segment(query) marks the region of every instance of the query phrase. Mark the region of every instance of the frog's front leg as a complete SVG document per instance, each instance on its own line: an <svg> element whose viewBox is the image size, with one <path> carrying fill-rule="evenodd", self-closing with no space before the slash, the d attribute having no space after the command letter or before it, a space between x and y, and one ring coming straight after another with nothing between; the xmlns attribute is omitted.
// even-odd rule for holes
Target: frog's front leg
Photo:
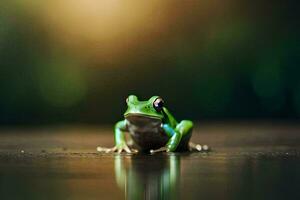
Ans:
<svg viewBox="0 0 300 200"><path fill-rule="evenodd" d="M181 133L177 130L173 128L168 124L164 124L162 128L169 137L170 135L170 138L166 146L162 147L158 149L152 150L150 150L150 153L154 153L166 151L166 152L175 151L180 142L182 137Z"/></svg>
<svg viewBox="0 0 300 200"><path fill-rule="evenodd" d="M126 121L124 120L117 122L114 129L115 139L115 146L111 148L99 147L97 147L97 151L102 152L108 153L112 152L116 152L120 153L123 151L127 152L128 153L136 153L137 151L137 150L129 148L126 142L125 135L125 134L127 130Z"/></svg>
<svg viewBox="0 0 300 200"><path fill-rule="evenodd" d="M152 150L149 152L154 153L164 151L171 152L179 150L186 149L188 150L189 139L190 139L193 127L193 125L192 121L187 120L183 120L178 124L177 123L176 128L172 128L169 124L165 124L164 123L163 128L166 133L170 138L166 146L160 148L155 150Z"/></svg>

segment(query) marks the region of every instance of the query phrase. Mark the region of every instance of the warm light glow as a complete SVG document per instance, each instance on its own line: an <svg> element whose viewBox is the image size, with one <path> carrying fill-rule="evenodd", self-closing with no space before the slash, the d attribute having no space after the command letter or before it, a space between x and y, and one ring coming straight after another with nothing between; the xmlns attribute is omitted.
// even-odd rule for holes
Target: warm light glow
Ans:
<svg viewBox="0 0 300 200"><path fill-rule="evenodd" d="M162 51L166 51L177 48L178 44L182 43L181 37L192 31L194 35L200 30L205 29L204 25L213 19L212 16L220 15L228 6L224 5L221 0L214 1L188 2L182 4L171 1L164 1L158 0L146 1L132 0L128 1L120 0L64 0L42 1L28 0L20 4L22 8L26 7L28 13L30 13L43 28L53 48L61 48L72 55L78 56L95 66L106 66L112 63L117 66L123 63L122 60L130 59L139 57L139 53L142 55L151 55L155 52ZM183 42L190 42L195 43L194 41L183 40ZM198 22L190 24L194 20ZM163 50L161 47L167 47ZM146 52L142 52L143 48Z"/></svg>
<svg viewBox="0 0 300 200"><path fill-rule="evenodd" d="M44 8L42 14L44 22L48 27L50 32L56 36L60 41L68 45L84 45L88 43L96 44L100 48L115 48L125 43L126 44L137 41L144 33L154 32L158 29L160 29L163 21L162 3L158 3L161 1L139 1L107 0L79 0L75 1L69 0L60 1L56 0L44 4Z"/></svg>

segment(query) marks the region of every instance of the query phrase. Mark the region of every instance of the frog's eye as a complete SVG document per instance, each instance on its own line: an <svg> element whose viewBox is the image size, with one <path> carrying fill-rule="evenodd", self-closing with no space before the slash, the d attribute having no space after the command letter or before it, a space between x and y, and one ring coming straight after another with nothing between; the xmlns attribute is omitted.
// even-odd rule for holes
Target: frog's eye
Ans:
<svg viewBox="0 0 300 200"><path fill-rule="evenodd" d="M128 96L126 99L126 103L128 104L129 100Z"/></svg>
<svg viewBox="0 0 300 200"><path fill-rule="evenodd" d="M164 103L163 99L159 97L153 102L154 109L155 107L156 111L160 112L162 110Z"/></svg>

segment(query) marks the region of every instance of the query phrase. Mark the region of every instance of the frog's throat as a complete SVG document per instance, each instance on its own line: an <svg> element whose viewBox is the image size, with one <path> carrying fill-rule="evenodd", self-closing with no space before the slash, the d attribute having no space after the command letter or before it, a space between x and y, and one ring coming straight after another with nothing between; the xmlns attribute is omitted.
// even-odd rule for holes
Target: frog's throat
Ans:
<svg viewBox="0 0 300 200"><path fill-rule="evenodd" d="M151 119L162 120L160 117L156 116L149 115L140 113L129 113L124 115L125 118L130 117L140 117L138 116Z"/></svg>

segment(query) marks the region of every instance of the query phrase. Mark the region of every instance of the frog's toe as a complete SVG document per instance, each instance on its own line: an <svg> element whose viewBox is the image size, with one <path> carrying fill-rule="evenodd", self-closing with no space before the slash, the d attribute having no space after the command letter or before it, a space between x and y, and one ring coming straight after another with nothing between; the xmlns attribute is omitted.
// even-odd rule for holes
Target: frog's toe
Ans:
<svg viewBox="0 0 300 200"><path fill-rule="evenodd" d="M115 146L111 148L102 147L98 146L100 147L97 147L97 151L103 153L112 153L116 152L120 154L120 153L124 152L129 153L138 153L138 150L134 149L130 149L127 145L122 145L124 146Z"/></svg>
<svg viewBox="0 0 300 200"><path fill-rule="evenodd" d="M124 152L131 154L134 153L138 153L138 150L129 148L127 145L122 145L124 146L118 147L117 148L115 152L119 153Z"/></svg>
<svg viewBox="0 0 300 200"><path fill-rule="evenodd" d="M208 145L203 145L202 147L203 151L209 151L210 149Z"/></svg>
<svg viewBox="0 0 300 200"><path fill-rule="evenodd" d="M97 147L97 151L99 152L106 153L115 152L117 149L117 147L110 148L102 147L98 146L100 147Z"/></svg>
<svg viewBox="0 0 300 200"><path fill-rule="evenodd" d="M121 148L117 150L118 155L119 154L124 150Z"/></svg>
<svg viewBox="0 0 300 200"><path fill-rule="evenodd" d="M196 144L195 146L195 150L200 151L203 149L201 145L200 144Z"/></svg>
<svg viewBox="0 0 300 200"><path fill-rule="evenodd" d="M131 149L131 152L133 153L137 153L140 152L136 149Z"/></svg>
<svg viewBox="0 0 300 200"><path fill-rule="evenodd" d="M190 141L189 146L190 151L195 151L202 152L209 151L209 149L208 145L204 145L196 144L191 142Z"/></svg>
<svg viewBox="0 0 300 200"><path fill-rule="evenodd" d="M124 147L125 152L130 153L138 153L138 150L133 148L130 148L127 146Z"/></svg>
<svg viewBox="0 0 300 200"><path fill-rule="evenodd" d="M161 147L161 148L153 150L150 150L151 155L152 154L160 152L164 152L168 151L168 148L166 147Z"/></svg>
<svg viewBox="0 0 300 200"><path fill-rule="evenodd" d="M132 152L128 146L126 146L128 145L124 146L124 150L128 153L132 153Z"/></svg>

